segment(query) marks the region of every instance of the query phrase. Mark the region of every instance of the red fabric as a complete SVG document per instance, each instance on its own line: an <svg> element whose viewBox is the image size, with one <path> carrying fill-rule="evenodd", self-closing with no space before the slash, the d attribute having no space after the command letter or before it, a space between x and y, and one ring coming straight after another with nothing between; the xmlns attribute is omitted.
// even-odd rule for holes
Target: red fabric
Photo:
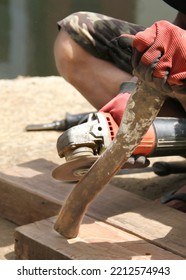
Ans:
<svg viewBox="0 0 186 280"><path fill-rule="evenodd" d="M100 110L100 112L105 112L110 113L115 121L118 125L119 126L121 122L122 117L126 107L128 99L129 99L130 95L130 93L126 93L121 93L119 94L109 102L103 107Z"/></svg>
<svg viewBox="0 0 186 280"><path fill-rule="evenodd" d="M126 107L128 100L130 96L130 93L126 92L124 93L120 93L103 107L99 110L100 112L109 113L111 114L118 126L120 125L122 117ZM150 163L150 161L143 155L134 155L130 157L124 165L123 168L142 168L147 167Z"/></svg>
<svg viewBox="0 0 186 280"><path fill-rule="evenodd" d="M181 85L184 83L180 80L186 79L186 31L166 21L158 21L144 31L138 32L134 38L133 42L133 46L138 52L143 53L142 57L140 62L145 65L149 65L159 57L158 61L153 71L153 75L154 77L163 79L167 75L167 83L170 85Z"/></svg>

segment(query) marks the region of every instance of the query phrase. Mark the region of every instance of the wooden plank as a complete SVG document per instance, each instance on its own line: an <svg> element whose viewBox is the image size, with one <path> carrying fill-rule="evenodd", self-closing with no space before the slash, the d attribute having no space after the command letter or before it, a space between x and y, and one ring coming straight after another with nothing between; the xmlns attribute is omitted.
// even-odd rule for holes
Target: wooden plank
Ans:
<svg viewBox="0 0 186 280"><path fill-rule="evenodd" d="M2 169L0 173L0 215L5 218L19 225L27 224L39 220L56 215L57 215L64 201L75 185L54 180L51 176L51 172L56 166L55 164L44 159L39 159L33 161L27 162L18 166L14 166L10 168ZM122 190L115 188L108 184L108 187L103 191L99 197L90 208L90 215L99 214L100 210L106 215L111 216L127 211L134 207L132 205L140 206L145 199L140 198L128 192L124 198ZM131 203L127 203L130 199ZM114 208L112 206L114 201Z"/></svg>
<svg viewBox="0 0 186 280"><path fill-rule="evenodd" d="M0 218L0 260L15 260L14 245L14 238L13 233L15 229L17 226L13 223L4 219Z"/></svg>
<svg viewBox="0 0 186 280"><path fill-rule="evenodd" d="M186 225L185 220L186 218L185 213L180 212L170 208L151 202L151 204L147 203L142 206L135 208L130 212L123 213L115 216L107 218L107 222L120 228L126 230L144 238L153 243L163 248L178 254L186 258L186 235L185 237L186 229Z"/></svg>
<svg viewBox="0 0 186 280"><path fill-rule="evenodd" d="M71 185L66 186L66 185L56 181L51 177L51 171L55 166L55 164L48 161L42 159L38 159L18 166L14 166L8 169L2 170L0 173L0 213L1 217L8 219L19 225L27 224L28 223L46 218L58 214L61 204L64 200L73 186Z"/></svg>
<svg viewBox="0 0 186 280"><path fill-rule="evenodd" d="M185 214L165 206L154 203L153 202L121 189L113 187L110 183L88 208L87 215L97 220L101 220L146 239L159 246L182 256L186 258L186 231ZM28 223L58 214L60 208L73 186L72 184L67 184L55 181L51 177L51 170L56 166L52 163L41 159L23 164L19 166L5 170L0 175L0 211L1 215L15 222L19 225Z"/></svg>
<svg viewBox="0 0 186 280"><path fill-rule="evenodd" d="M39 196L37 192L32 192L32 191L20 188L20 185L16 183L12 184L8 181L1 180L1 183L0 216L17 224L17 225L21 225L38 220L46 218L51 216L51 214L56 215L58 212L60 207L54 203L49 199L46 198L45 195Z"/></svg>
<svg viewBox="0 0 186 280"><path fill-rule="evenodd" d="M17 228L15 232L15 252L18 259L35 260L41 259L44 260L48 259L52 260L65 259L81 260L86 259L94 259L98 260L101 259L106 260L110 259L139 260L177 260L182 259L181 257L158 247L138 237L121 230L113 227L102 222L94 221L93 219L86 217L85 218L81 226L80 232L77 238L68 240L63 237L53 230L53 228L56 217L47 219Z"/></svg>

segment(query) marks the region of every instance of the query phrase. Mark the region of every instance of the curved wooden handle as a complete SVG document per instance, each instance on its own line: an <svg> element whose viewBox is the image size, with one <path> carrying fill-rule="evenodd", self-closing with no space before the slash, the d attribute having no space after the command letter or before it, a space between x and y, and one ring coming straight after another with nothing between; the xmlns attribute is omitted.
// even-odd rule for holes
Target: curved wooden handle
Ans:
<svg viewBox="0 0 186 280"><path fill-rule="evenodd" d="M119 130L115 138L111 144L107 149L94 164L84 177L77 184L71 192L68 197L58 216L57 220L54 226L55 230L67 238L75 238L78 234L80 225L84 216L86 210L88 206L97 195L112 178L131 155L137 146L155 118L164 102L165 98L164 96L151 87L142 82L139 82L134 93L132 93L123 116Z"/></svg>

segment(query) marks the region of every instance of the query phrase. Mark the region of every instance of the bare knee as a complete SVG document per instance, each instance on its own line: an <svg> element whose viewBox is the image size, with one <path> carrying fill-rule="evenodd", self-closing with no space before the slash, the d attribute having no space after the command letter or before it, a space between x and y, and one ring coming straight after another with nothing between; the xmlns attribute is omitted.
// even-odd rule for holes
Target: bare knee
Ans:
<svg viewBox="0 0 186 280"><path fill-rule="evenodd" d="M74 55L75 51L74 49L75 47L75 43L66 32L62 31L59 32L54 44L54 56L57 69L60 75L64 77L66 80L70 80L73 73L74 63L75 65L75 59L76 59Z"/></svg>
<svg viewBox="0 0 186 280"><path fill-rule="evenodd" d="M89 61L92 60L92 55L87 52L86 50L73 40L67 32L61 30L58 35L55 42L54 47L54 54L56 66L58 71L61 76L69 82L69 83L74 84L80 80L82 80L82 74L87 68L89 64Z"/></svg>
<svg viewBox="0 0 186 280"><path fill-rule="evenodd" d="M60 75L64 77L67 81L73 84L74 82L76 83L80 78L82 79L80 72L87 68L89 63L88 62L93 56L88 52L78 43L72 38L69 32L76 34L80 37L78 40L83 42L87 40L89 43L89 38L83 35L83 28L81 31L81 24L79 24L82 16L82 12L77 12L70 15L59 23L60 28L61 28L56 39L54 46L54 55L57 69Z"/></svg>

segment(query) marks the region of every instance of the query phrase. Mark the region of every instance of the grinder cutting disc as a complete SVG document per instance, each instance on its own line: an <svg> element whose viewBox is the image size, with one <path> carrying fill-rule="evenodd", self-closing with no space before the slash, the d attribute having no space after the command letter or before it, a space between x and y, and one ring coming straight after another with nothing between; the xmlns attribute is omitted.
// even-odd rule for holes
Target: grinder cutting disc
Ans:
<svg viewBox="0 0 186 280"><path fill-rule="evenodd" d="M87 172L93 164L98 158L98 156L81 156L83 157L78 157L67 162L59 166L55 169L53 170L52 175L56 180L67 181L79 181Z"/></svg>

